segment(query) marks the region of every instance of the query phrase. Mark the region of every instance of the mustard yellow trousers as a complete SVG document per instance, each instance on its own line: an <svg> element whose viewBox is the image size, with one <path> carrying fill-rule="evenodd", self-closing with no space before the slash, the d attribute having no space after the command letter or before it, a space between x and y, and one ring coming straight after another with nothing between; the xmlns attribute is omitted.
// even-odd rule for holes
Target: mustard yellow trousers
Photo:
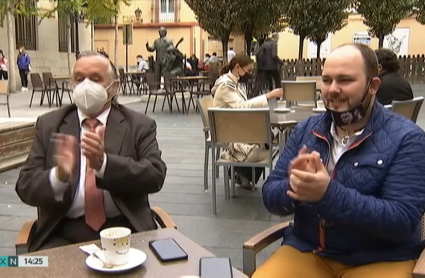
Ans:
<svg viewBox="0 0 425 278"><path fill-rule="evenodd" d="M251 278L382 278L411 278L415 262L414 260L399 262L391 262L375 263L356 267L348 266L338 262L325 258L319 256L311 252L301 252L290 246L283 245L272 256L257 269Z"/></svg>

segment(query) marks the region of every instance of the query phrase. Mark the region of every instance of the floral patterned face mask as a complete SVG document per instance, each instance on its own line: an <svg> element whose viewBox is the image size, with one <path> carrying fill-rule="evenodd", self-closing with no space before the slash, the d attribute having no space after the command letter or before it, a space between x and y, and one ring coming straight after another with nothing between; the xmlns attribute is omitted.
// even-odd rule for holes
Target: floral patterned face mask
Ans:
<svg viewBox="0 0 425 278"><path fill-rule="evenodd" d="M371 100L371 96L368 92L370 87L371 81L369 81L367 88L362 99L360 103L350 108L346 111L337 111L331 110L326 104L326 109L330 112L332 119L336 126L340 127L356 123L365 117L368 106L369 107ZM364 103L367 97L369 95L368 102Z"/></svg>

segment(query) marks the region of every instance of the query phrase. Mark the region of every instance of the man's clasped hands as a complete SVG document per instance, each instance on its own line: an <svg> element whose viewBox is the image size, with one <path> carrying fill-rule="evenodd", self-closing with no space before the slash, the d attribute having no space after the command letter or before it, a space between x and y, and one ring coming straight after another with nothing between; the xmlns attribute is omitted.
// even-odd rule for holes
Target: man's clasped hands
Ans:
<svg viewBox="0 0 425 278"><path fill-rule="evenodd" d="M305 202L319 202L325 194L327 190L331 180L325 165L323 164L319 153L315 151L310 152L306 146L303 146L300 150L297 157L292 161L289 167L288 177L289 177L290 190L287 191L287 195L294 200Z"/></svg>

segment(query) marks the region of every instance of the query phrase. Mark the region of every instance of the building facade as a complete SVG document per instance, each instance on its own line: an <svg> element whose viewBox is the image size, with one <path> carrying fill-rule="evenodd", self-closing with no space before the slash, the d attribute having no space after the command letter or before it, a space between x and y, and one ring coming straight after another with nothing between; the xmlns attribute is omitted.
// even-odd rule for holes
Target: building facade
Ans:
<svg viewBox="0 0 425 278"><path fill-rule="evenodd" d="M417 22L415 18L413 16L402 19L394 31L391 35L385 37L384 43L384 47L393 49L399 55L412 55L425 54L425 40L421 39L425 33L425 26ZM344 28L334 34L330 34L327 40L322 44L321 51L321 58L325 57L335 48L342 44L352 42L359 42L367 44L374 49L378 49L378 39L370 37L368 33L368 28L363 22L363 17L358 14L354 13L349 16L347 24ZM293 33L288 27L285 31L280 34L279 46L278 50L279 56L283 59L294 59L298 58L299 41L299 37ZM303 58L316 58L316 45L307 39L304 41Z"/></svg>
<svg viewBox="0 0 425 278"><path fill-rule="evenodd" d="M123 32L123 25L133 21L133 25L132 44L128 46L129 65L136 65L136 56L139 54L146 58L151 55L155 56L155 53L149 53L146 49L147 41L151 46L158 35L158 29L163 26L169 31L167 37L176 43L182 36L184 40L179 46L179 50L188 56L195 53L198 58L203 57L206 53L210 53L216 52L218 56L223 56L221 41L211 36L200 27L193 12L183 0L133 0L130 6L122 5L119 16L118 53L118 65L123 66L126 62L126 47L124 43ZM114 25L112 24L99 24L95 25L95 35L94 39L95 49L104 49L113 59L114 47ZM244 41L242 37L235 37L231 36L229 44L229 47L234 47L237 52L243 52L244 48ZM141 12L140 20L137 19L136 14L137 9Z"/></svg>
<svg viewBox="0 0 425 278"><path fill-rule="evenodd" d="M19 16L13 19L13 31L16 48L15 50L15 57L17 57L19 47L24 45L31 59L31 68L32 72L50 72L54 75L61 75L68 74L68 67L67 52L68 38L66 35L66 17L56 13L49 18L45 18L39 23L40 17L36 16L31 16L30 18L26 18ZM88 50L92 48L92 28L83 22L78 23L75 21L71 27L71 46L73 53L72 62L75 62L75 51L78 49L77 42L79 42L79 50ZM7 58L9 58L8 41L8 34L6 26L6 19L0 23L0 37L5 39L0 39L0 48L4 53ZM55 8L54 3L49 0L39 0L32 3L37 6L42 14ZM9 61L9 67L17 67L16 61Z"/></svg>
<svg viewBox="0 0 425 278"><path fill-rule="evenodd" d="M147 51L145 46L147 42L151 45L158 36L158 30L162 25L168 29L168 37L176 43L182 36L184 40L178 48L186 55L196 54L198 58L202 57L207 53L217 52L218 56L223 56L221 41L211 36L200 27L193 12L183 0L133 0L130 6L122 5L119 17L119 40L118 49L119 57L118 66L125 66L126 50L123 35L123 25L132 22L133 26L132 43L128 48L129 65L136 65L136 57L139 53L145 58L154 54ZM395 32L386 38L383 46L391 48L400 55L416 55L425 53L425 40L418 39L425 33L425 26L418 23L414 17L405 17L397 26ZM321 57L326 57L331 50L344 43L357 41L369 44L374 49L378 47L378 39L369 37L368 28L363 22L363 18L352 10L345 27L334 34L330 34L328 40L323 43L321 49ZM94 44L96 49L104 49L112 59L114 50L114 24L99 24L95 26ZM283 59L294 59L298 58L299 38L288 28L280 34L280 39L278 45L278 56ZM245 51L245 44L243 36L232 36L229 43L229 47L233 47L236 53L241 53ZM304 43L303 58L316 58L316 45L306 39Z"/></svg>

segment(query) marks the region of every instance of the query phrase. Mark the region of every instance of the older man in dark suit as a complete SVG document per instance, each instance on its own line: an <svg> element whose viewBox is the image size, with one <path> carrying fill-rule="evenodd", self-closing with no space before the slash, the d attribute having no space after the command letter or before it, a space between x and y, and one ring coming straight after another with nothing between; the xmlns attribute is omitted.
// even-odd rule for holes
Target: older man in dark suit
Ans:
<svg viewBox="0 0 425 278"><path fill-rule="evenodd" d="M39 117L37 122L35 139L29 156L20 173L16 186L16 191L24 203L38 208L38 219L29 249L33 251L98 239L100 230L110 227L119 226L129 227L134 232L156 229L148 201L148 194L157 192L162 188L166 173L166 166L162 159L156 138L156 123L148 117L117 104L116 97L120 83L115 68L106 57L95 52L87 52L81 54L74 67L72 78L75 87L73 94L75 105L67 106Z"/></svg>

